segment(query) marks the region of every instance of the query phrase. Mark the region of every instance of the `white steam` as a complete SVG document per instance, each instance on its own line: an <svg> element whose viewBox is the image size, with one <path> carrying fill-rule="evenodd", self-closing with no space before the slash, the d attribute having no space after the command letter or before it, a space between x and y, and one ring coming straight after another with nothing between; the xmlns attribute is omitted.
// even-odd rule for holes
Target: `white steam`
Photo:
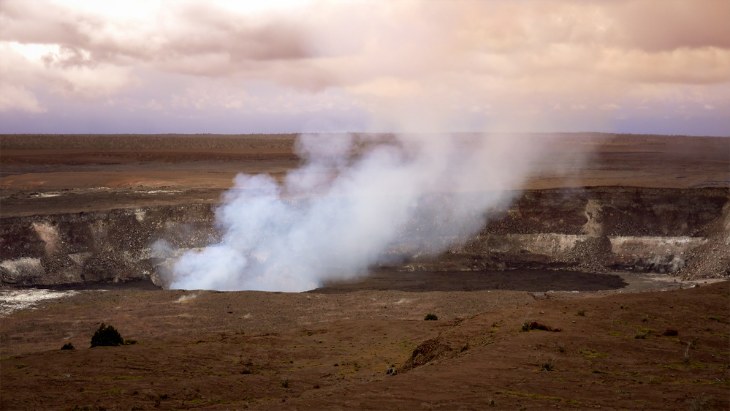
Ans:
<svg viewBox="0 0 730 411"><path fill-rule="evenodd" d="M482 228L492 209L507 205L528 175L542 149L537 138L526 140L516 135L496 136L473 136L438 134L406 134L379 141L367 136L337 135L302 135L298 141L297 152L305 160L302 167L289 173L281 185L268 175L237 175L234 187L225 194L223 203L216 213L217 223L223 234L221 242L203 249L186 253L174 265L170 288L234 290L300 291L316 288L327 280L352 278L366 273L369 266L423 254L433 254L464 241Z"/></svg>

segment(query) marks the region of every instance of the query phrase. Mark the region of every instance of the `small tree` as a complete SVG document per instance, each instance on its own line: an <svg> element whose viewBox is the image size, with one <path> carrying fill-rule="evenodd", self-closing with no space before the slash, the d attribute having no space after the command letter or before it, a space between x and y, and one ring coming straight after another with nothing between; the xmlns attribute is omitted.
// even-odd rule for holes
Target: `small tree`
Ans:
<svg viewBox="0 0 730 411"><path fill-rule="evenodd" d="M102 346L118 346L124 344L124 340L120 334L113 326L102 323L94 334L91 339L91 347Z"/></svg>

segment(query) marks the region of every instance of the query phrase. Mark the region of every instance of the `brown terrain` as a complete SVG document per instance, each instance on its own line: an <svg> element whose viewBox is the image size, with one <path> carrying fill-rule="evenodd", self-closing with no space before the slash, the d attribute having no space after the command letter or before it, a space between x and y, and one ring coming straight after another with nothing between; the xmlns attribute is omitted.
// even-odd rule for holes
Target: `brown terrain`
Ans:
<svg viewBox="0 0 730 411"><path fill-rule="evenodd" d="M164 290L160 273L176 256L155 251L150 244L163 238L178 251L205 246L219 236L213 224L214 208L236 172L265 173L281 178L301 162L293 150L295 136L0 136L0 409L485 409L730 409L730 176L730 138L573 134L525 138L555 138L556 151L539 161L561 161L559 153L573 150L587 153L585 163L568 165L561 175L545 173L532 178L513 205L499 213L477 236L437 257L416 258L399 265L374 267L369 275L350 283L331 283L306 293L231 292ZM91 337L102 322L115 326L130 345L88 348ZM59 296L19 308L12 305L43 292L40 288L57 290ZM68 342L76 349L60 350Z"/></svg>

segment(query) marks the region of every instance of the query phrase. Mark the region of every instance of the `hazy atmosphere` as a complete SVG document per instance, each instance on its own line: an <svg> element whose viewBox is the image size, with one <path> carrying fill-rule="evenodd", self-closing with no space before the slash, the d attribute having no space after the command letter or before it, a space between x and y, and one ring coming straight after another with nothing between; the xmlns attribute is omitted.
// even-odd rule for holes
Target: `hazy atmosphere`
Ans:
<svg viewBox="0 0 730 411"><path fill-rule="evenodd" d="M245 133L256 132L449 130L454 131L595 131L703 135L727 135L730 126L730 2L722 0L680 1L446 1L346 2L289 1L261 2L127 1L123 2L3 0L0 4L0 133Z"/></svg>

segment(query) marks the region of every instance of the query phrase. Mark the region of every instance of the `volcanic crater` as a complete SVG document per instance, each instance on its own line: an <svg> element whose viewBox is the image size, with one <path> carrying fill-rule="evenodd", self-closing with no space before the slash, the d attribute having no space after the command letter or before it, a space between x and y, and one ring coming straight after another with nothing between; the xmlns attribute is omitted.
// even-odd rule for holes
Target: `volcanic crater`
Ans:
<svg viewBox="0 0 730 411"><path fill-rule="evenodd" d="M237 172L268 174L280 180L299 165L293 135L204 136L1 136L0 292L4 298L37 289L77 290L68 297L37 302L35 308L1 312L2 408L91 407L258 408L342 406L403 407L446 405L456 397L473 407L495 404L501 407L558 405L579 408L595 406L610 396L620 407L701 402L727 408L729 333L727 278L730 274L730 151L725 138L571 134L525 137L554 139L568 150L585 150L588 160L564 176L535 174L509 205L495 211L477 234L436 255L403 256L397 243L392 247L393 259L350 281L329 281L306 293L232 292L166 290L169 271L180 254L216 243L222 235L214 219L221 195ZM105 321L139 344L115 348L85 348L97 324ZM548 323L560 332L519 331L527 320ZM567 392L565 382L585 381L581 393ZM79 347L72 352L58 351L69 340ZM424 314L438 313L438 321L423 321ZM46 388L41 396L29 388L40 384ZM662 332L676 328L679 336L662 336ZM661 388L674 384L682 388L672 393ZM426 393L419 378L434 384Z"/></svg>

